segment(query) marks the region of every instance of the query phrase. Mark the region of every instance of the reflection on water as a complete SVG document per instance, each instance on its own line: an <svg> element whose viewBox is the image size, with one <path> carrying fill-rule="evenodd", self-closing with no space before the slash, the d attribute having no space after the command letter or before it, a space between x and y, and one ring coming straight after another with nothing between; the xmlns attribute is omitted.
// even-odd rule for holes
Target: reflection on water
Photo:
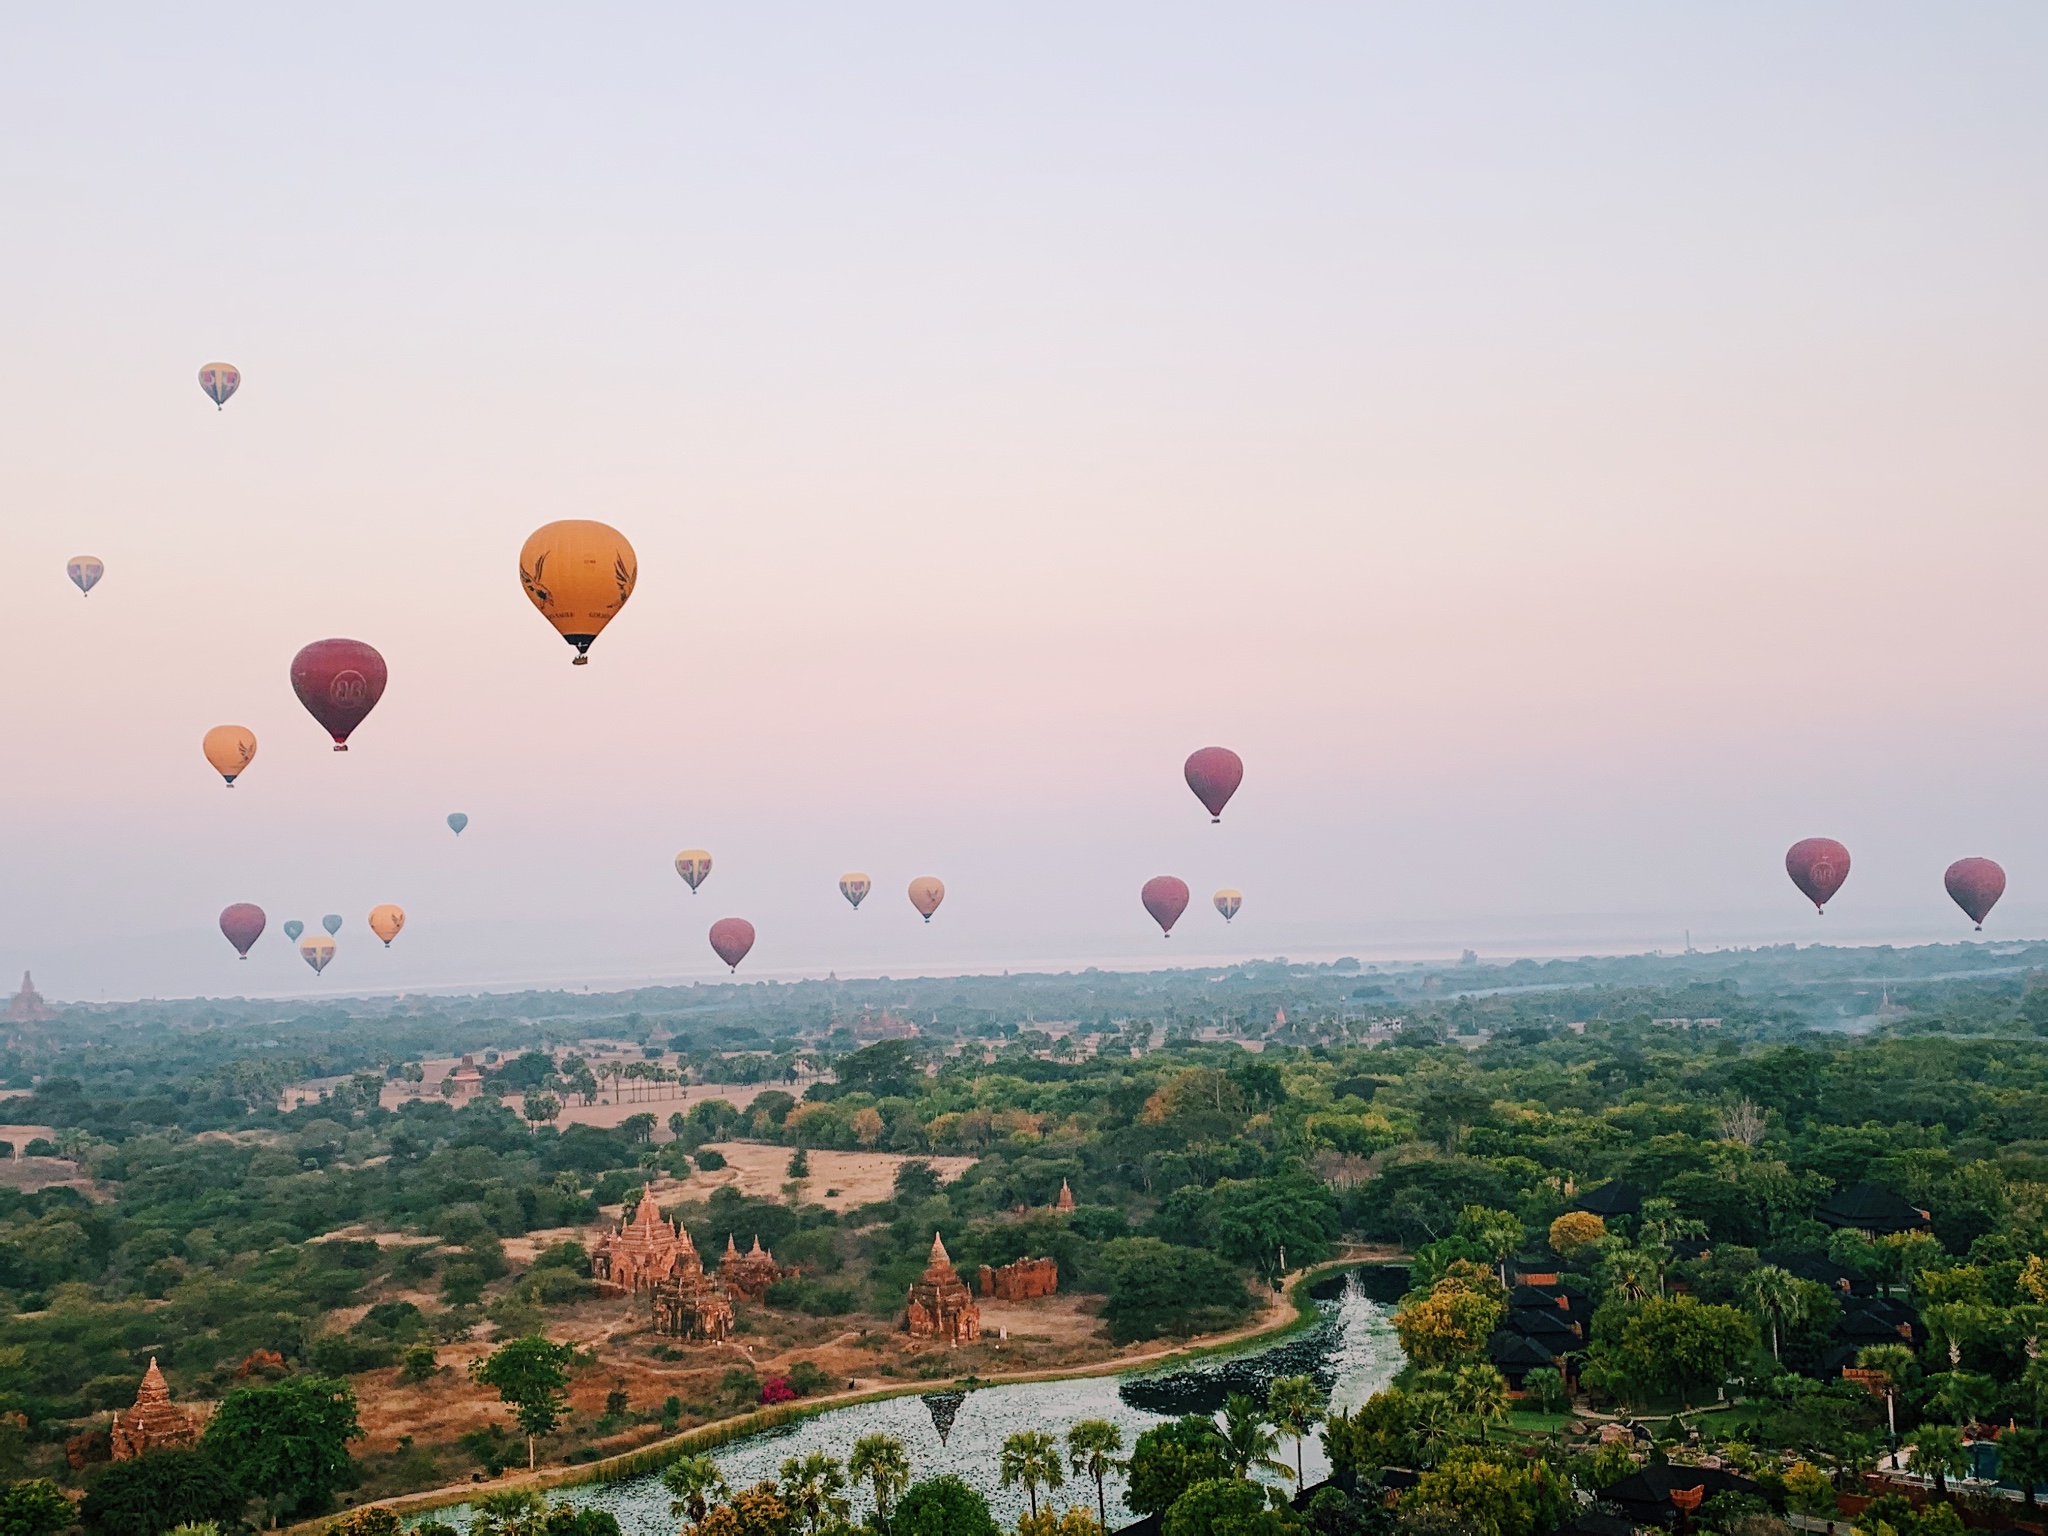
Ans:
<svg viewBox="0 0 2048 1536"><path fill-rule="evenodd" d="M1362 1289L1354 1272L1317 1286L1312 1294L1321 1316L1314 1326L1275 1345L1170 1371L935 1393L851 1406L717 1449L713 1456L734 1487L775 1478L784 1458L820 1449L844 1461L859 1436L884 1431L902 1440L917 1478L952 1472L980 1489L1005 1527L1028 1508L1021 1491L999 1487L998 1460L1003 1439L1023 1429L1062 1433L1081 1418L1107 1418L1122 1427L1127 1448L1147 1427L1187 1412L1214 1413L1230 1392L1245 1391L1260 1397L1275 1376L1307 1373L1316 1378L1336 1408L1355 1407L1388 1382L1403 1361L1387 1318L1390 1307L1369 1297L1376 1275ZM627 1536L673 1536L678 1525L657 1475L625 1482L563 1490L557 1498L613 1512ZM1096 1503L1094 1486L1071 1483L1050 1498L1052 1507ZM1328 1474L1318 1437L1304 1447L1305 1474L1311 1483ZM1125 1517L1120 1479L1107 1485L1112 1529ZM467 1507L432 1515L466 1528ZM864 1489L855 1498L856 1515L866 1511ZM1292 1443L1282 1446L1282 1459L1293 1461Z"/></svg>

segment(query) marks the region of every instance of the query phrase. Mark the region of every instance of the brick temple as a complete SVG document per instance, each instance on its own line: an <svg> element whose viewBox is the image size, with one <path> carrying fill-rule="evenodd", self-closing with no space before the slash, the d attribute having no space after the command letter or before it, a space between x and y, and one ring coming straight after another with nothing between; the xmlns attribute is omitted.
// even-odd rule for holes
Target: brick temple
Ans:
<svg viewBox="0 0 2048 1536"><path fill-rule="evenodd" d="M591 1256L592 1275L600 1283L628 1295L650 1290L670 1277L687 1249L689 1262L701 1273L701 1263L681 1226L662 1219L654 1199L644 1193L631 1223L623 1223L597 1241Z"/></svg>
<svg viewBox="0 0 2048 1536"><path fill-rule="evenodd" d="M796 1272L777 1265L770 1251L764 1248L757 1233L750 1251L741 1255L730 1233L727 1246L717 1272L719 1281L731 1297L751 1302L762 1302L769 1287L782 1278Z"/></svg>
<svg viewBox="0 0 2048 1536"><path fill-rule="evenodd" d="M950 1344L973 1343L980 1337L980 1313L967 1286L960 1279L939 1235L935 1233L930 1262L918 1281L909 1288L906 1313L906 1328L913 1337L942 1339Z"/></svg>
<svg viewBox="0 0 2048 1536"><path fill-rule="evenodd" d="M169 1387L153 1356L131 1408L115 1417L110 1429L111 1453L114 1460L133 1459L160 1449L188 1447L196 1443L197 1431L191 1420L172 1403Z"/></svg>
<svg viewBox="0 0 2048 1536"><path fill-rule="evenodd" d="M1009 1264L997 1267L982 1265L978 1269L977 1288L981 1296L1011 1302L1018 1302L1053 1296L1057 1293L1058 1265L1056 1258L1023 1258Z"/></svg>
<svg viewBox="0 0 2048 1536"><path fill-rule="evenodd" d="M1063 1178L1062 1187L1056 1202L1055 1209L1056 1213L1072 1213L1077 1206L1068 1181Z"/></svg>
<svg viewBox="0 0 2048 1536"><path fill-rule="evenodd" d="M689 1235L678 1223L675 1229L679 1238L675 1255L666 1275L652 1286L653 1323L656 1332L690 1340L717 1342L731 1337L736 1319L729 1294L719 1280L707 1276ZM652 1205L652 1200L643 1200L643 1207Z"/></svg>

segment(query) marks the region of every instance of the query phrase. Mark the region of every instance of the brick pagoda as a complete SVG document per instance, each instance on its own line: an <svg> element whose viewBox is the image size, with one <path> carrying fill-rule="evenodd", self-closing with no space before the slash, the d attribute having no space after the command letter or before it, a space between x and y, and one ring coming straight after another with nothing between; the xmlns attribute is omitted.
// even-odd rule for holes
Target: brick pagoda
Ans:
<svg viewBox="0 0 2048 1536"><path fill-rule="evenodd" d="M110 1429L112 1459L119 1460L133 1459L155 1450L192 1446L198 1437L193 1422L171 1402L171 1391L153 1356L131 1408L115 1417Z"/></svg>
<svg viewBox="0 0 2048 1536"><path fill-rule="evenodd" d="M960 1280L939 1235L935 1233L930 1262L918 1281L909 1288L905 1326L913 1337L942 1339L950 1344L973 1343L980 1337L980 1313L967 1286Z"/></svg>
<svg viewBox="0 0 2048 1536"><path fill-rule="evenodd" d="M776 1264L771 1252L764 1248L757 1233L750 1251L741 1255L730 1233L728 1243L717 1273L719 1281L731 1297L752 1302L762 1302L769 1287L790 1273Z"/></svg>
<svg viewBox="0 0 2048 1536"><path fill-rule="evenodd" d="M689 1235L678 1223L675 1229L679 1241L668 1273L652 1287L653 1322L656 1332L689 1340L717 1342L731 1337L736 1319L729 1294L719 1280L706 1275ZM652 1204L652 1200L643 1200L643 1206Z"/></svg>
<svg viewBox="0 0 2048 1536"><path fill-rule="evenodd" d="M686 1250L689 1262L701 1273L701 1263L680 1225L663 1220L652 1196L644 1193L631 1224L623 1223L597 1241L591 1256L593 1278L628 1295L649 1291L673 1274Z"/></svg>

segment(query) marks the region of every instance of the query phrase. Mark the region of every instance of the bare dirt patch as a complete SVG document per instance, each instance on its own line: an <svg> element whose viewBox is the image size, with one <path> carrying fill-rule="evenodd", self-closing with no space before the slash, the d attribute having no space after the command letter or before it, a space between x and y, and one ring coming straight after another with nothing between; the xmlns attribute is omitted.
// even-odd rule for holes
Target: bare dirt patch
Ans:
<svg viewBox="0 0 2048 1536"><path fill-rule="evenodd" d="M942 1184L955 1180L977 1161L973 1157L920 1157L894 1153L812 1150L807 1154L812 1176L806 1181L802 1200L840 1212L893 1197L896 1172L907 1161L929 1162ZM713 1188L730 1184L746 1195L779 1200L794 1149L779 1145L736 1141L711 1144L728 1162L727 1168L708 1173L693 1173L686 1186L663 1198L704 1198Z"/></svg>

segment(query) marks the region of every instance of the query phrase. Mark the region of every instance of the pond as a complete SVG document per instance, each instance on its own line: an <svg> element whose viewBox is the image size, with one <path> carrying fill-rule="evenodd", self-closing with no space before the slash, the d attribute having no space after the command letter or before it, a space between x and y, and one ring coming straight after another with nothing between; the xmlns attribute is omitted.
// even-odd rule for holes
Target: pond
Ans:
<svg viewBox="0 0 2048 1536"><path fill-rule="evenodd" d="M1389 1321L1386 1276L1351 1271L1319 1283L1310 1293L1321 1316L1314 1325L1274 1344L1172 1370L924 1394L853 1405L722 1447L712 1454L734 1487L775 1479L784 1458L820 1449L844 1461L859 1436L884 1431L903 1441L917 1478L952 1472L978 1488L1006 1529L1028 1507L1020 1489L1001 1489L997 1464L1004 1438L1026 1428L1063 1435L1067 1426L1082 1418L1106 1418L1122 1426L1127 1449L1146 1428L1183 1413L1216 1412L1231 1391L1259 1394L1277 1375L1314 1375L1335 1408L1355 1408L1389 1381L1403 1361ZM554 1499L612 1511L626 1536L675 1536L678 1524L658 1474L626 1481L559 1490ZM1055 1508L1078 1503L1094 1510L1095 1487L1070 1482L1049 1499ZM1311 1484L1329 1474L1318 1437L1312 1436L1303 1448L1306 1478ZM1111 1530L1136 1518L1124 1511L1120 1479L1108 1484ZM465 1506L425 1516L467 1527ZM866 1511L865 1489L855 1492L856 1518ZM1280 1459L1293 1462L1294 1446L1283 1441Z"/></svg>

